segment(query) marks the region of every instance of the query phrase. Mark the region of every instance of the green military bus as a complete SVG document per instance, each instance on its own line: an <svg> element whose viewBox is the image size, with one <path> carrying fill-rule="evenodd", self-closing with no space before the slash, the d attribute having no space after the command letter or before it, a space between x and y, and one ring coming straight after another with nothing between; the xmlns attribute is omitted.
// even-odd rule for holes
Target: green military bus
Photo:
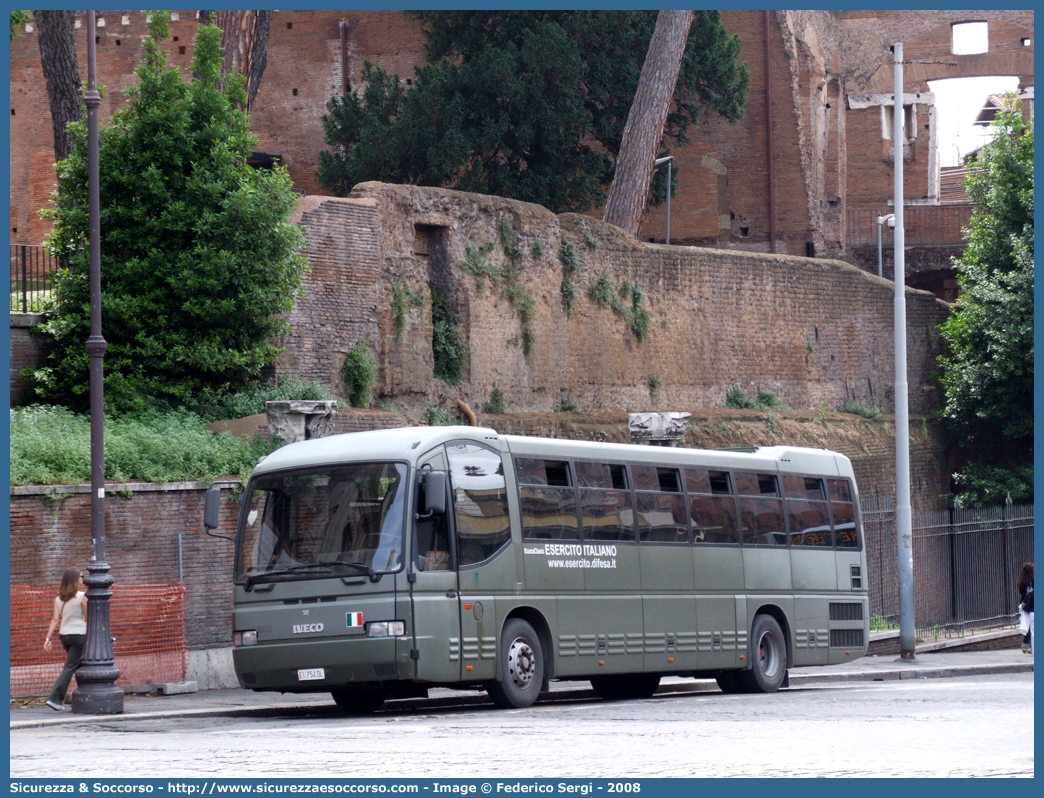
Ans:
<svg viewBox="0 0 1044 798"><path fill-rule="evenodd" d="M715 678L724 692L772 692L786 685L788 667L845 663L866 653L869 629L866 565L855 480L849 458L826 450L786 447L717 451L506 436L480 427L420 427L348 434L291 444L262 459L242 494L235 550L234 665L241 686L258 691L329 692L345 712L373 712L386 698L423 695L433 686L484 687L499 707L529 707L552 680L586 680L606 699L651 696L664 675ZM206 527L216 529L221 489L214 485L207 496Z"/></svg>

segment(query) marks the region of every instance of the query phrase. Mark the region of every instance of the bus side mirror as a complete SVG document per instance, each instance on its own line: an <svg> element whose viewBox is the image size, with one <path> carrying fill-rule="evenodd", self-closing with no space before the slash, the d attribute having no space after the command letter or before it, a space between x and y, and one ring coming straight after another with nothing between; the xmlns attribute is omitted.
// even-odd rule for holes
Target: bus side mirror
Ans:
<svg viewBox="0 0 1044 798"><path fill-rule="evenodd" d="M424 507L428 516L441 515L445 514L447 507L446 497L447 487L447 472L435 471L425 472L423 487L423 499Z"/></svg>
<svg viewBox="0 0 1044 798"><path fill-rule="evenodd" d="M208 535L229 540L235 540L233 536L218 534L213 531L219 527L220 519L221 484L230 484L228 483L214 483L209 487L206 495L204 515L204 526Z"/></svg>
<svg viewBox="0 0 1044 798"><path fill-rule="evenodd" d="M210 486L207 492L206 497L204 517L204 526L209 530L215 530L219 526L220 508L221 488L215 484Z"/></svg>

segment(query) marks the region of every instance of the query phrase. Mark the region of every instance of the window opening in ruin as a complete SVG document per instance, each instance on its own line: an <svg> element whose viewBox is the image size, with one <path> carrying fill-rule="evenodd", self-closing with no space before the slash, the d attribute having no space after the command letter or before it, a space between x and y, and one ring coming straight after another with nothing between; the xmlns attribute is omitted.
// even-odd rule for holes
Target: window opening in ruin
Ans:
<svg viewBox="0 0 1044 798"><path fill-rule="evenodd" d="M467 357L468 347L466 317L460 306L457 276L451 266L448 252L447 229L441 226L417 224L414 229L414 252L428 261L428 279L432 305L431 310L432 327L431 340L434 376L451 384L457 384L466 378Z"/></svg>
<svg viewBox="0 0 1044 798"><path fill-rule="evenodd" d="M955 23L951 26L952 42L951 52L958 55L988 53L988 23L984 21L968 21L970 22Z"/></svg>
<svg viewBox="0 0 1044 798"><path fill-rule="evenodd" d="M917 116L916 105L912 104L908 105L904 105L904 112L903 127L905 140L909 141L917 137L916 114ZM882 112L882 137L886 140L892 140L893 135L894 117L894 106L890 104L881 106Z"/></svg>
<svg viewBox="0 0 1044 798"><path fill-rule="evenodd" d="M991 129L988 124L989 106L999 103L1007 93L1016 91L1018 87L1018 78L1014 76L986 76L981 77L957 78L929 81L929 89L935 96L937 135L940 167L945 168L961 166L968 155L982 147L991 137ZM981 115L985 124L975 122Z"/></svg>

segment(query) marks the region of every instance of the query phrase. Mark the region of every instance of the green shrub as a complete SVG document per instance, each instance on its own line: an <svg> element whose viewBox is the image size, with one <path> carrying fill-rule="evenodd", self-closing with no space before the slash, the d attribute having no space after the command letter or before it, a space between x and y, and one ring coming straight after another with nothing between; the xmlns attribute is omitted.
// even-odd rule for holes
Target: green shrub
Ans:
<svg viewBox="0 0 1044 798"><path fill-rule="evenodd" d="M105 479L112 482L158 482L200 480L206 481L235 476L245 478L261 456L269 453L276 447L263 436L237 437L227 433L215 435L209 431L205 420L191 413L180 411L168 413L148 413L139 418L110 416L105 418ZM37 405L11 412L11 484L77 484L90 482L90 418L59 407Z"/></svg>
<svg viewBox="0 0 1044 798"><path fill-rule="evenodd" d="M463 366L467 351L460 340L460 331L456 311L448 294L441 287L431 284L433 334L432 343L434 363L434 376L452 385L461 382Z"/></svg>
<svg viewBox="0 0 1044 798"><path fill-rule="evenodd" d="M517 266L523 255L519 240L518 234L511 223L506 217L502 217L498 223L498 228L505 254L513 264Z"/></svg>
<svg viewBox="0 0 1044 798"><path fill-rule="evenodd" d="M588 297L601 307L608 308L627 322L639 343L643 341L651 328L651 316L644 304L645 295L639 284L626 281L620 286L619 291L614 290L608 277L602 273L588 287ZM622 300L630 300L631 306L627 307Z"/></svg>
<svg viewBox="0 0 1044 798"><path fill-rule="evenodd" d="M458 423L450 414L446 408L440 405L432 405L427 408L424 419L426 424L433 426L452 426Z"/></svg>
<svg viewBox="0 0 1044 798"><path fill-rule="evenodd" d="M253 387L228 395L218 402L198 409L199 415L210 421L240 418L266 412L266 402L297 399L308 400L324 400L336 398L326 387L315 381L304 381L295 377L279 376L274 383L260 383Z"/></svg>
<svg viewBox="0 0 1044 798"><path fill-rule="evenodd" d="M555 407L555 412L562 412L575 413L581 411L578 402L569 394L565 394L560 400Z"/></svg>
<svg viewBox="0 0 1044 798"><path fill-rule="evenodd" d="M482 412L492 414L503 414L506 409L506 404L503 392L496 385L492 390L488 401L482 407Z"/></svg>
<svg viewBox="0 0 1044 798"><path fill-rule="evenodd" d="M368 345L360 344L353 348L346 357L342 370L342 375L349 400L352 406L358 408L368 408L372 401L372 389L377 375L377 364Z"/></svg>
<svg viewBox="0 0 1044 798"><path fill-rule="evenodd" d="M530 253L533 260L537 261L542 258L544 251L543 243L538 239L533 241L530 249Z"/></svg>
<svg viewBox="0 0 1044 798"><path fill-rule="evenodd" d="M391 283L392 290L391 313L396 334L396 341L400 341L407 324L407 316L410 310L419 307L424 303L420 294L411 290L405 283L397 279L393 279Z"/></svg>
<svg viewBox="0 0 1044 798"><path fill-rule="evenodd" d="M570 315L576 299L576 289L572 279L579 268L579 261L574 247L569 241L563 240L558 256L563 268L563 277L561 283L561 301L568 317Z"/></svg>
<svg viewBox="0 0 1044 798"><path fill-rule="evenodd" d="M838 406L838 412L847 413L858 415L871 420L877 420L881 418L883 413L880 407L870 405L855 399L847 399Z"/></svg>
<svg viewBox="0 0 1044 798"><path fill-rule="evenodd" d="M779 400L773 392L759 388L756 398L749 396L745 390L738 386L733 386L727 389L725 408L761 411L770 410L790 410L790 408Z"/></svg>

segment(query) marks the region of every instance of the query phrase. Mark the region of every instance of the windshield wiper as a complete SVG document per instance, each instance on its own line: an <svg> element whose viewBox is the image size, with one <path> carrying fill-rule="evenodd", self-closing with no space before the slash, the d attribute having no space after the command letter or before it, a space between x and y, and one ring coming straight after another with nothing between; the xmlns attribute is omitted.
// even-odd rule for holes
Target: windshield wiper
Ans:
<svg viewBox="0 0 1044 798"><path fill-rule="evenodd" d="M381 574L377 574L371 566L360 562L333 560L326 560L307 563L303 563L259 574L254 574L247 577L244 588L247 592L251 591L254 584L267 577L286 575L319 568L331 569L337 566L355 567L367 573L371 582L377 583L380 579Z"/></svg>

